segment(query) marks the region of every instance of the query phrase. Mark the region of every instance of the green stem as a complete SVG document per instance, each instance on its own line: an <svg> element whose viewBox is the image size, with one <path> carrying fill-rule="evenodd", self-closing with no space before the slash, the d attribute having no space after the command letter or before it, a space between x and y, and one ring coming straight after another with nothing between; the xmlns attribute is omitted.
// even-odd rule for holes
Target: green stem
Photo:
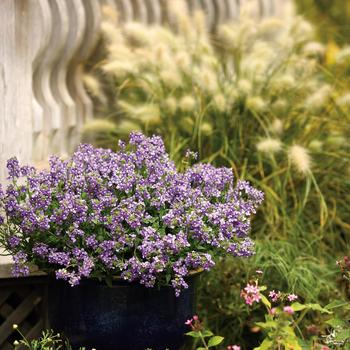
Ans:
<svg viewBox="0 0 350 350"><path fill-rule="evenodd" d="M299 324L303 319L308 311L308 309L304 309L296 321L294 322L293 327L294 328L298 326Z"/></svg>
<svg viewBox="0 0 350 350"><path fill-rule="evenodd" d="M202 335L201 331L199 331L200 338L206 350L209 350L209 348L208 348L204 338Z"/></svg>

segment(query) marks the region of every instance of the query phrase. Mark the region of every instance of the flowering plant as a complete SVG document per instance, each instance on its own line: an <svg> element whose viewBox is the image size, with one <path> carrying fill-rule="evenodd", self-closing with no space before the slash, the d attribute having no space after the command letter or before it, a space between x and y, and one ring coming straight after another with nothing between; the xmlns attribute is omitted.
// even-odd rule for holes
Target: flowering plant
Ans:
<svg viewBox="0 0 350 350"><path fill-rule="evenodd" d="M1 242L14 259L13 273L17 276L29 273L27 262L32 262L45 271L55 274L57 279L67 280L72 286L79 284L82 277L93 277L110 281L116 274L128 281L138 281L147 287L172 284L178 296L182 288L187 288L185 278L191 270L201 269L208 270L214 265L213 257L230 253L235 256L248 256L252 254L253 243L248 237L251 216L263 199L263 194L244 181L238 181L235 187L231 170L227 168L216 168L208 164L197 164L179 173L166 152L162 139L157 136L147 137L140 133L131 133L129 145L119 142L120 150L116 153L84 144L66 161L52 156L49 170L40 171L28 166L20 166L16 158L9 159L7 166L11 182L4 191L0 192L0 208L5 212L0 229Z"/></svg>
<svg viewBox="0 0 350 350"><path fill-rule="evenodd" d="M17 332L21 339L13 341L13 346L14 350L20 349L33 350L73 350L68 340L63 338L59 333L56 333L52 330L46 330L42 331L40 338L29 340L22 332L19 328L17 324L13 324L13 329L17 331ZM86 347L81 347L77 350L86 350ZM95 348L91 350L96 350Z"/></svg>
<svg viewBox="0 0 350 350"><path fill-rule="evenodd" d="M266 310L265 319L263 322L254 322L254 327L250 328L252 332L262 332L265 337L259 346L254 348L254 350L262 350L269 349L273 350L286 349L300 350L304 349L317 350L328 350L347 349L346 344L347 340L350 336L346 324L348 317L348 309L349 303L339 300L335 300L323 307L317 303L303 303L296 294L272 290L268 291L267 287L259 284L259 276L253 280L249 281L246 286L242 289L240 294L247 305L251 306L255 304L259 304L264 306ZM306 319L307 313L318 313L317 324L311 323ZM333 328L331 333L329 327Z"/></svg>

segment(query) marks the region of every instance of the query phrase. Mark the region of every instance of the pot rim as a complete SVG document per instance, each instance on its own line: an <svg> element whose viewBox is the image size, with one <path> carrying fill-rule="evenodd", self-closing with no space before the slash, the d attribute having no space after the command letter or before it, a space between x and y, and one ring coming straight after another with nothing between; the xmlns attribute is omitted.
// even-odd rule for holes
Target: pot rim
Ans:
<svg viewBox="0 0 350 350"><path fill-rule="evenodd" d="M203 268L199 268L195 270L190 270L188 274L185 276L183 277L185 278L187 277L199 275L200 273L204 272L204 269ZM112 279L118 281L124 281L126 280L122 278L122 277L118 275L119 276L113 276Z"/></svg>
<svg viewBox="0 0 350 350"><path fill-rule="evenodd" d="M195 270L190 270L186 276L184 276L185 280L187 278L195 277L201 274L204 270L203 268L199 268ZM117 276L112 276L112 282L123 282L132 284L134 283L139 285L138 281L130 281L126 280L119 275L115 275ZM45 276L46 274L46 278L52 279L58 282L68 282L61 280L57 280L59 279L55 278L54 274L49 272L44 272ZM85 277L81 282L93 281L98 282L103 282L96 277Z"/></svg>

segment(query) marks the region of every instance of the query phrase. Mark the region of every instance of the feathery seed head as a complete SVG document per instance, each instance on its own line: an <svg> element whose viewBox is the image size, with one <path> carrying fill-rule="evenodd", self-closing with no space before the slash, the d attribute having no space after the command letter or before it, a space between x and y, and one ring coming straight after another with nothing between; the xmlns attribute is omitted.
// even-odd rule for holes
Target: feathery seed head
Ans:
<svg viewBox="0 0 350 350"><path fill-rule="evenodd" d="M258 142L256 146L258 151L261 152L268 154L273 154L278 152L281 151L282 147L282 144L280 140L278 139L269 138L265 138Z"/></svg>
<svg viewBox="0 0 350 350"><path fill-rule="evenodd" d="M325 53L326 49L325 48L321 43L313 41L312 41L310 42L309 42L304 46L303 51L304 55L305 55L309 57L323 57Z"/></svg>
<svg viewBox="0 0 350 350"><path fill-rule="evenodd" d="M286 100L284 99L277 99L271 106L271 108L274 113L278 115L282 115L286 110L288 106L288 104Z"/></svg>
<svg viewBox="0 0 350 350"><path fill-rule="evenodd" d="M144 25L140 23L136 22L126 22L123 28L123 33L125 38L130 46L135 47L141 47L149 45L151 39L149 33L150 35L148 28Z"/></svg>
<svg viewBox="0 0 350 350"><path fill-rule="evenodd" d="M246 108L252 111L260 113L261 112L265 110L266 105L263 99L259 96L251 96L253 97L248 97L246 100Z"/></svg>
<svg viewBox="0 0 350 350"><path fill-rule="evenodd" d="M206 136L210 136L212 134L213 130L212 126L211 124L207 122L203 122L200 127L200 130L202 134Z"/></svg>
<svg viewBox="0 0 350 350"><path fill-rule="evenodd" d="M288 152L288 156L291 163L300 174L306 175L311 172L311 158L307 149L302 146L298 145L294 145L289 148Z"/></svg>
<svg viewBox="0 0 350 350"><path fill-rule="evenodd" d="M191 112L195 109L196 105L196 101L193 97L189 95L186 95L182 97L179 102L179 107L181 111L186 112Z"/></svg>
<svg viewBox="0 0 350 350"><path fill-rule="evenodd" d="M182 84L182 80L181 76L178 72L177 70L171 69L165 69L160 72L160 79L163 81L164 85L171 89L174 89L180 87Z"/></svg>
<svg viewBox="0 0 350 350"><path fill-rule="evenodd" d="M247 95L251 92L252 88L252 85L250 81L246 79L240 79L237 84L238 90L241 94L246 95Z"/></svg>
<svg viewBox="0 0 350 350"><path fill-rule="evenodd" d="M216 94L213 99L215 107L218 111L223 112L226 110L226 99L224 95L222 94Z"/></svg>
<svg viewBox="0 0 350 350"><path fill-rule="evenodd" d="M283 130L283 123L280 118L275 118L270 127L270 130L274 133L278 135L282 134Z"/></svg>
<svg viewBox="0 0 350 350"><path fill-rule="evenodd" d="M164 105L166 109L171 113L169 114L175 114L175 113L177 109L177 102L175 98L170 96L171 97L166 98L164 102Z"/></svg>

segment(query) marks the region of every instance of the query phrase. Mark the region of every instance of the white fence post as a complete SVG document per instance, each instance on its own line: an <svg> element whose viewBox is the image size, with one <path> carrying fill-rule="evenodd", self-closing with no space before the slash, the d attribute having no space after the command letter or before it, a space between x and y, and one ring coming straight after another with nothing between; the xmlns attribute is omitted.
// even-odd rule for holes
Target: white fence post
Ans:
<svg viewBox="0 0 350 350"><path fill-rule="evenodd" d="M47 160L49 155L53 153L64 156L71 152L79 141L79 131L85 119L92 118L92 103L82 85L83 65L93 50L100 32L100 4L98 0L0 0L0 183L6 182L6 160L13 156L18 157L21 163L40 163ZM0 264L9 261L0 256Z"/></svg>

